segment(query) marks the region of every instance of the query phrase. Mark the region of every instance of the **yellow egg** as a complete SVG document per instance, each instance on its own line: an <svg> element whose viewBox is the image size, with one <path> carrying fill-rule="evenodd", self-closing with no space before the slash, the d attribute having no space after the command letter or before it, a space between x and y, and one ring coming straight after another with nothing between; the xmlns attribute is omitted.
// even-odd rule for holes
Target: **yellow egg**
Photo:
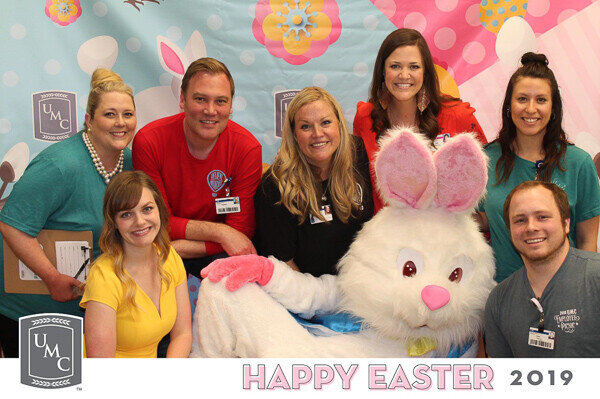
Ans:
<svg viewBox="0 0 600 399"><path fill-rule="evenodd" d="M502 26L505 20L511 17L518 16L524 17L526 15L527 7L527 0L482 0L479 7L480 16L479 19L483 27L484 27L489 31L496 34Z"/></svg>
<svg viewBox="0 0 600 399"><path fill-rule="evenodd" d="M453 97L460 98L459 90L457 85L455 81L448 71L447 71L442 67L436 64L435 65L435 70L437 74L440 85L440 89L442 93L446 94Z"/></svg>

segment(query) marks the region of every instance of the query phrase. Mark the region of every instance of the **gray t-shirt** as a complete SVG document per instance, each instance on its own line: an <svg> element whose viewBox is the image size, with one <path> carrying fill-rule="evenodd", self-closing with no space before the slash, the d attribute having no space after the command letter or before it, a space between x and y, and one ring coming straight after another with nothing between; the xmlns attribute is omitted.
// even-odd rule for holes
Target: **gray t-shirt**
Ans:
<svg viewBox="0 0 600 399"><path fill-rule="evenodd" d="M485 333L486 351L490 357L600 357L600 254L571 248L563 264L546 287L539 301L544 309L545 317L544 329L555 332L554 350L528 345L529 327L538 327L540 320L540 313L530 300L535 296L527 277L524 266L493 289L487 301L485 312Z"/></svg>

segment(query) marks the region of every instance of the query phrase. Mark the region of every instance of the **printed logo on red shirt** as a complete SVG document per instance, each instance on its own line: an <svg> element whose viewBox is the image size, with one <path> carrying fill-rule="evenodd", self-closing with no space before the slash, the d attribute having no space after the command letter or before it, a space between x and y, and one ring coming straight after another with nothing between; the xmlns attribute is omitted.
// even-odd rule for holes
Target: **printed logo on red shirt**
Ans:
<svg viewBox="0 0 600 399"><path fill-rule="evenodd" d="M227 178L224 172L218 170L214 170L209 172L207 176L207 181L210 188L215 194L224 187Z"/></svg>

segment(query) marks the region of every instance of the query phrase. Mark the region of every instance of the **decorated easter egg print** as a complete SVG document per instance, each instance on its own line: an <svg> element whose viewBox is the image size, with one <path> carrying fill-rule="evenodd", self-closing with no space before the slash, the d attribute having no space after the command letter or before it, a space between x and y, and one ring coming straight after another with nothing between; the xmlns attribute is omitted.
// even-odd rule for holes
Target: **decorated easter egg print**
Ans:
<svg viewBox="0 0 600 399"><path fill-rule="evenodd" d="M527 10L527 0L482 0L479 7L479 18L481 25L491 32L497 34L504 23L507 19L516 16L525 17Z"/></svg>

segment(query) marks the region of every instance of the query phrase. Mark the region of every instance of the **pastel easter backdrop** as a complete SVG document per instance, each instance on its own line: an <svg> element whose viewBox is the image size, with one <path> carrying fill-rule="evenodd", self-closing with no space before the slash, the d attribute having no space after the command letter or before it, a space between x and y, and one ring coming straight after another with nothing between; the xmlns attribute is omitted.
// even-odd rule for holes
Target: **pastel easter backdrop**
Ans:
<svg viewBox="0 0 600 399"><path fill-rule="evenodd" d="M545 52L559 81L565 105L565 126L571 140L595 156L600 152L600 27L600 4L595 0L287 0L30 0L8 2L0 15L0 40L3 44L0 64L0 206L31 159L45 147L74 133L82 127L91 72L98 66L113 68L134 88L140 128L149 121L178 111L179 86L186 67L195 59L206 55L220 59L231 69L236 83L233 118L254 133L263 146L263 161L271 162L280 144L281 116L294 91L310 85L322 86L334 94L342 105L348 121L352 122L357 101L366 100L374 61L379 44L387 34L398 27L409 27L419 30L428 41L444 91L471 103L489 140L495 138L499 125L499 110L507 79L517 66L519 57L525 51Z"/></svg>

